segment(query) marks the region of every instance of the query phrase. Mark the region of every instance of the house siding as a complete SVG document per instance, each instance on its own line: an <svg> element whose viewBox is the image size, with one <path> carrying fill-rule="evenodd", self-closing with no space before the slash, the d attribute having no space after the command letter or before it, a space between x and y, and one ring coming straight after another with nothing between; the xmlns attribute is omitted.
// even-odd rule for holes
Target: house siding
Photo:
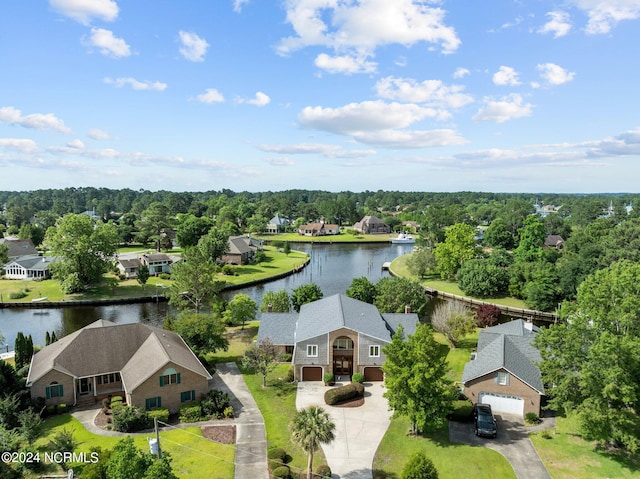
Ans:
<svg viewBox="0 0 640 479"><path fill-rule="evenodd" d="M204 377L189 370L182 368L178 365L173 363L167 363L160 368L133 391L130 391L127 397L128 404L144 408L146 399L157 397L161 397L161 405L172 413L178 412L180 406L186 403L181 402L181 393L185 391L195 390L195 397L198 401L202 394L208 393L208 380ZM168 368L174 368L180 375L180 383L166 385L161 387L159 382L163 372Z"/></svg>
<svg viewBox="0 0 640 479"><path fill-rule="evenodd" d="M31 398L35 400L40 397L45 399L45 404L48 405L66 404L70 406L74 405L74 378L57 370L52 370L33 383L30 389ZM63 387L63 396L54 398L46 399L46 388L54 381L62 385Z"/></svg>
<svg viewBox="0 0 640 479"><path fill-rule="evenodd" d="M496 371L478 378L467 382L464 391L465 395L475 404L478 399L478 394L482 392L487 392L501 395L514 396L524 399L524 409L523 413L533 412L539 416L541 415L541 406L542 398L540 394L515 376L509 373L509 383L508 385L495 384ZM500 371L508 373L508 371L501 369Z"/></svg>
<svg viewBox="0 0 640 479"><path fill-rule="evenodd" d="M385 362L386 358L381 349L387 344L385 341L365 335L360 334L360 337L358 355L360 359L358 364L362 367L358 369L358 372L363 373L364 371L364 366L380 366ZM369 346L377 344L380 348L380 357L369 357Z"/></svg>

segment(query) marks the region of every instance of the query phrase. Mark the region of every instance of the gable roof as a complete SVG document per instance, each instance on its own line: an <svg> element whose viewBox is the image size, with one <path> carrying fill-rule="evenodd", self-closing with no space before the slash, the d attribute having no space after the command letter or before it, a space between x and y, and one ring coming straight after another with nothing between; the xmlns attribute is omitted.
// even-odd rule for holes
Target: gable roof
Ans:
<svg viewBox="0 0 640 479"><path fill-rule="evenodd" d="M542 382L540 371L537 364L541 359L540 353L533 345L533 340L536 334L540 331L538 327L526 323L522 318L482 330L479 335L476 359L470 361L465 365L462 378L463 383L473 380L499 370L504 369L518 378L540 393L544 395L544 386Z"/></svg>
<svg viewBox="0 0 640 479"><path fill-rule="evenodd" d="M345 328L389 343L392 336L402 324L406 335L415 333L418 317L415 313L405 314L381 314L375 306L340 294L336 294L301 306L300 313L270 313L262 314L258 337L258 341L269 337L274 344L285 345L290 345L340 329Z"/></svg>
<svg viewBox="0 0 640 479"><path fill-rule="evenodd" d="M29 271L43 271L48 270L50 264L56 261L56 258L52 257L47 257L36 255L28 255L24 256L17 257L9 261L3 268L9 268L12 264L18 265L24 268Z"/></svg>
<svg viewBox="0 0 640 479"><path fill-rule="evenodd" d="M165 364L171 362L208 378L212 377L178 334L141 323L117 324L109 321L99 320L45 347L33 356L27 380L27 386L54 369L78 378L119 371L123 381L130 391L134 389Z"/></svg>
<svg viewBox="0 0 640 479"><path fill-rule="evenodd" d="M6 244L8 248L7 256L11 259L23 256L33 256L38 255L38 252L30 239L6 238L0 238L0 244Z"/></svg>
<svg viewBox="0 0 640 479"><path fill-rule="evenodd" d="M280 216L277 212L274 217L269 221L269 224L282 226L286 226L290 224L290 221L286 218Z"/></svg>

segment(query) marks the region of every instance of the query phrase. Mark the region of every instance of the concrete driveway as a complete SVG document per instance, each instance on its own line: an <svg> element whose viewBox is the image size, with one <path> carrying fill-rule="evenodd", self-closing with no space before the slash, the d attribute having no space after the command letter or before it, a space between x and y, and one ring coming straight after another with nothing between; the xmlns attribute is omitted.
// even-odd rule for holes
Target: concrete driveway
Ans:
<svg viewBox="0 0 640 479"><path fill-rule="evenodd" d="M478 446L488 447L501 453L509 462L513 468L518 479L552 479L537 453L528 435L528 431L525 427L522 419L518 416L499 413L495 413L498 434L495 439L475 437L473 423L449 422L450 440L456 442Z"/></svg>
<svg viewBox="0 0 640 479"><path fill-rule="evenodd" d="M375 453L390 423L391 413L388 409L388 404L386 399L382 397L384 391L383 382L365 383L365 403L359 407L344 408L329 406L324 403L324 394L327 389L322 382L307 382L298 382L296 405L298 410L313 405L321 406L327 411L336 425L335 434L336 438L331 444L321 445L334 478L347 479L372 479L372 464Z"/></svg>

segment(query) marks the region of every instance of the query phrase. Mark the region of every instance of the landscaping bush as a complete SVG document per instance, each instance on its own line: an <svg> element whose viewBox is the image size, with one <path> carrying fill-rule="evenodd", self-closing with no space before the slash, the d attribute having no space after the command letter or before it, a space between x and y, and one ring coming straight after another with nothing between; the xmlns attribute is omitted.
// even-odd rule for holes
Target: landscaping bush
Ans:
<svg viewBox="0 0 640 479"><path fill-rule="evenodd" d="M226 418L233 418L235 417L235 413L233 408L232 406L228 406L223 412L223 416Z"/></svg>
<svg viewBox="0 0 640 479"><path fill-rule="evenodd" d="M27 296L27 294L25 291L21 290L21 291L9 293L9 299L19 299L23 298Z"/></svg>
<svg viewBox="0 0 640 479"><path fill-rule="evenodd" d="M351 383L346 385L330 389L325 392L324 398L327 405L334 405L355 398L364 396L364 386L360 383Z"/></svg>
<svg viewBox="0 0 640 479"><path fill-rule="evenodd" d="M153 408L155 409L148 410L147 413L151 422L153 423L154 418L157 418L159 421L167 423L169 419L169 410L166 408Z"/></svg>
<svg viewBox="0 0 640 479"><path fill-rule="evenodd" d="M289 479L290 477L290 469L288 466L284 465L273 470L272 475L275 478L285 479Z"/></svg>
<svg viewBox="0 0 640 479"><path fill-rule="evenodd" d="M123 402L123 397L118 395L114 395L116 396L112 396L110 400L111 403L116 402Z"/></svg>
<svg viewBox="0 0 640 479"><path fill-rule="evenodd" d="M230 405L230 399L228 394L219 390L212 390L203 396L200 402L200 407L202 412L201 416L205 417L214 416L219 418L224 416L224 412Z"/></svg>
<svg viewBox="0 0 640 479"><path fill-rule="evenodd" d="M331 478L332 473L330 467L325 464L321 464L316 470L316 475L317 475L324 479L327 478Z"/></svg>
<svg viewBox="0 0 640 479"><path fill-rule="evenodd" d="M530 425L540 424L541 420L537 414L533 412L529 412L525 414L525 422Z"/></svg>
<svg viewBox="0 0 640 479"><path fill-rule="evenodd" d="M225 264L222 268L222 273L225 275L231 276L235 275L235 268L234 266L229 264Z"/></svg>
<svg viewBox="0 0 640 479"><path fill-rule="evenodd" d="M352 376L352 382L362 384L364 381L364 374L360 373L354 373Z"/></svg>
<svg viewBox="0 0 640 479"><path fill-rule="evenodd" d="M61 403L57 405L57 413L59 414L63 414L67 413L68 408L66 403Z"/></svg>
<svg viewBox="0 0 640 479"><path fill-rule="evenodd" d="M449 419L459 422L466 422L471 420L473 416L473 405L469 399L465 399L463 400L458 400L454 401L453 406L453 410L449 416Z"/></svg>
<svg viewBox="0 0 640 479"><path fill-rule="evenodd" d="M410 459L403 469L401 479L438 479L438 473L432 461L422 452L416 452Z"/></svg>
<svg viewBox="0 0 640 479"><path fill-rule="evenodd" d="M46 415L48 416L52 416L56 414L56 405L47 405L46 410Z"/></svg>
<svg viewBox="0 0 640 479"><path fill-rule="evenodd" d="M267 454L268 458L269 468L272 471L286 464L287 460L287 454L285 450L281 448L273 448L268 450Z"/></svg>
<svg viewBox="0 0 640 479"><path fill-rule="evenodd" d="M292 359L292 355L288 353L284 354L283 354L281 358L281 362L290 363Z"/></svg>
<svg viewBox="0 0 640 479"><path fill-rule="evenodd" d="M179 412L179 418L181 422L196 422L202 419L202 413L200 405L198 402L185 405L180 407Z"/></svg>
<svg viewBox="0 0 640 479"><path fill-rule="evenodd" d="M161 279L164 280L169 280L171 277L169 273L161 273L157 276Z"/></svg>
<svg viewBox="0 0 640 479"><path fill-rule="evenodd" d="M287 382L294 382L295 378L294 368L292 365L287 371Z"/></svg>
<svg viewBox="0 0 640 479"><path fill-rule="evenodd" d="M114 409L112 404L113 419L111 420L116 431L129 433L138 431L152 427L152 423L147 412L143 409L133 406L122 406Z"/></svg>
<svg viewBox="0 0 640 479"><path fill-rule="evenodd" d="M329 385L333 385L335 381L334 376L334 374L330 372L328 372L323 375L323 380L325 384Z"/></svg>

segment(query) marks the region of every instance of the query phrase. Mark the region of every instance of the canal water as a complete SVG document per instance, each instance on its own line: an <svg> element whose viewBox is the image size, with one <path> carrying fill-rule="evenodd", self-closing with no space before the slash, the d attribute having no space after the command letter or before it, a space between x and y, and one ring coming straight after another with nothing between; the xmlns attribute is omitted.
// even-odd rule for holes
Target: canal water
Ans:
<svg viewBox="0 0 640 479"><path fill-rule="evenodd" d="M412 245L392 244L320 244L298 243L293 248L309 254L311 259L309 265L299 273L269 283L225 293L225 297L230 300L236 292L249 295L259 306L263 294L267 291L276 291L284 289L290 292L299 286L310 283L316 283L323 292L325 297L339 293L344 293L354 278L366 276L372 283L389 274L381 269L383 264L412 251ZM94 306L76 306L63 308L21 309L0 309L0 332L4 335L6 345L12 350L18 332L32 336L34 344L44 345L46 333L55 331L58 338L75 331L100 318L118 323L144 322L160 327L167 315L174 312L166 302L122 305Z"/></svg>

